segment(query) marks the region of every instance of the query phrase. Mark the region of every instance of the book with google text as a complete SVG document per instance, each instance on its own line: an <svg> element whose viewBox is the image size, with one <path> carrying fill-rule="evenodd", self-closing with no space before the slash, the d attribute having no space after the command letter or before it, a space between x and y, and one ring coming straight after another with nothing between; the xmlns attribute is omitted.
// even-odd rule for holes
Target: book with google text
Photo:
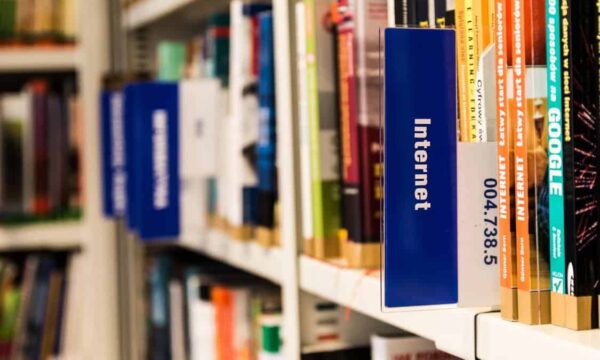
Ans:
<svg viewBox="0 0 600 360"><path fill-rule="evenodd" d="M387 28L385 32L385 119L384 160L385 174L384 193L384 273L383 304L385 308L398 308L457 305L459 301L457 252L457 193L456 170L457 155L456 112L456 52L454 30L436 29L397 29Z"/></svg>

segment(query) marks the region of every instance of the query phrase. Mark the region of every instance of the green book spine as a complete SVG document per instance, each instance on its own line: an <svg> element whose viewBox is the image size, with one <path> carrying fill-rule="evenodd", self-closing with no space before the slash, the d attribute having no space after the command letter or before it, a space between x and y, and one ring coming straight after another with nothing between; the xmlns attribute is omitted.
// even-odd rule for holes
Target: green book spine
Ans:
<svg viewBox="0 0 600 360"><path fill-rule="evenodd" d="M313 208L313 224L316 249L315 255L327 257L338 255L337 238L340 225L340 203L341 199L339 169L338 135L335 88L336 84L335 75L334 40L332 30L325 28L321 20L329 9L329 2L322 0L306 0L307 68L309 126ZM323 250L319 251L319 243L324 243Z"/></svg>
<svg viewBox="0 0 600 360"><path fill-rule="evenodd" d="M561 24L559 2L554 0L546 0L546 36L547 48L548 116L549 120L548 131L548 154L549 208L550 238L550 258L551 288L554 293L566 294L565 271L564 215L564 200L563 191L564 187L563 174L563 164L562 101L561 46Z"/></svg>

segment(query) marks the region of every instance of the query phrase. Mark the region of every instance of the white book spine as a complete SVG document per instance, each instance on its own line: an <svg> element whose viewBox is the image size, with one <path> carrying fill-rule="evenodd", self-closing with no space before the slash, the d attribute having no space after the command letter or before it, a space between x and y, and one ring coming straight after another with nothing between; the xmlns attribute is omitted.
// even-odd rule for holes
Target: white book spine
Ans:
<svg viewBox="0 0 600 360"><path fill-rule="evenodd" d="M302 231L303 239L311 239L313 236L312 193L311 178L310 141L309 130L308 97L306 56L306 20L305 7L304 2L300 1L295 4L297 59L298 85L299 130L300 156L301 178L301 200L302 222Z"/></svg>

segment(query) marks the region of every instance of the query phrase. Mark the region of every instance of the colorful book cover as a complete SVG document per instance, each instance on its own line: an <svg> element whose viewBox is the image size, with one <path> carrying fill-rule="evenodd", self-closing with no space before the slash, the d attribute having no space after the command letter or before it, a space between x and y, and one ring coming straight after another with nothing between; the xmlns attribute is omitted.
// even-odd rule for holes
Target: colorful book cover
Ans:
<svg viewBox="0 0 600 360"><path fill-rule="evenodd" d="M340 226L340 186L337 113L334 50L333 25L329 17L329 2L325 0L308 0L304 2L306 10L308 98L310 133L311 167L312 183L313 217L315 248L314 255L321 258L334 257L339 255L338 233Z"/></svg>
<svg viewBox="0 0 600 360"><path fill-rule="evenodd" d="M561 3L563 95L563 135L564 195L564 228L566 292L570 298L587 299L589 303L594 301L599 292L599 276L600 266L598 260L600 245L598 229L599 214L598 203L600 188L597 177L597 171L599 164L599 154L598 145L600 141L599 126L599 68L598 19L599 11L597 2L585 2L567 1ZM567 300L566 317L566 327L578 329L587 329L598 326L597 311L593 305L571 307L573 300Z"/></svg>
<svg viewBox="0 0 600 360"><path fill-rule="evenodd" d="M257 221L258 226L269 228L274 228L274 210L277 194L276 149L276 125L274 61L273 30L273 15L271 11L261 13L259 17L260 28L259 75L258 89L260 113L259 118L259 134L256 148L258 176Z"/></svg>
<svg viewBox="0 0 600 360"><path fill-rule="evenodd" d="M383 305L388 308L452 304L458 303L456 156L456 53L455 34L454 30L430 29L385 29L385 36L385 150L385 169Z"/></svg>
<svg viewBox="0 0 600 360"><path fill-rule="evenodd" d="M550 322L550 301L549 266L547 152L547 90L545 24L545 17L533 19L532 14L545 14L545 4L543 0L526 1L516 0L513 3L513 56L515 107L514 111L515 171L515 200L516 234L518 253L518 265L517 269L518 285L519 321L533 324Z"/></svg>
<svg viewBox="0 0 600 360"><path fill-rule="evenodd" d="M513 163L514 145L512 129L512 123L514 100L512 77L511 38L512 30L511 0L496 0L495 9L497 27L495 33L496 75L496 114L498 154L498 217L500 272L501 297L500 302L502 317L509 320L517 320L517 273L514 207L514 167Z"/></svg>

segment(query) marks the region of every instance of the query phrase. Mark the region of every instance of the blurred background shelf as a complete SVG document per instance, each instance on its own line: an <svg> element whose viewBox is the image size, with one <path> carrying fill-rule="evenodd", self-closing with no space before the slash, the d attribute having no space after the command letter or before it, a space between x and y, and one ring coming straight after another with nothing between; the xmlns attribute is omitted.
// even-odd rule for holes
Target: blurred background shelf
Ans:
<svg viewBox="0 0 600 360"><path fill-rule="evenodd" d="M77 69L79 63L78 58L78 51L77 47L30 47L0 48L0 72L34 72L57 71L72 71Z"/></svg>
<svg viewBox="0 0 600 360"><path fill-rule="evenodd" d="M536 358L553 359L574 359L583 360L600 359L600 330L575 331L551 325L533 326L502 320L498 313L480 315L478 322L478 358L489 360L512 359L532 359Z"/></svg>
<svg viewBox="0 0 600 360"><path fill-rule="evenodd" d="M83 245L84 227L79 221L64 222L37 224L0 228L0 251L42 250L75 250L80 249Z"/></svg>
<svg viewBox="0 0 600 360"><path fill-rule="evenodd" d="M264 247L253 241L246 242L233 239L223 232L216 230L208 231L208 235L204 240L199 247L200 251L209 256L222 261L230 265L273 282L277 284L281 284L281 273L282 269L281 260L281 249Z"/></svg>

